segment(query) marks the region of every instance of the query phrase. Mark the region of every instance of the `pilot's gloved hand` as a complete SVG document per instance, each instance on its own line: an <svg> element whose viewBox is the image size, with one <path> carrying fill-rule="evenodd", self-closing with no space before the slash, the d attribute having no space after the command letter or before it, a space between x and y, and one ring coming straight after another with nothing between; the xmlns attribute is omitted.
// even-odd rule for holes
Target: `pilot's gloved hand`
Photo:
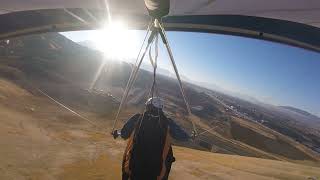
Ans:
<svg viewBox="0 0 320 180"><path fill-rule="evenodd" d="M110 134L112 134L114 139L116 139L120 134L119 130L115 130Z"/></svg>

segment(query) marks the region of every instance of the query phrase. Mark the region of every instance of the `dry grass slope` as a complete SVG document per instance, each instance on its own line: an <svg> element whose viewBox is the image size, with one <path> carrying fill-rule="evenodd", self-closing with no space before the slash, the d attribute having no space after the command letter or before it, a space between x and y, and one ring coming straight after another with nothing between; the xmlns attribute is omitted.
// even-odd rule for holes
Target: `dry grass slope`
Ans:
<svg viewBox="0 0 320 180"><path fill-rule="evenodd" d="M1 79L0 98L0 154L2 155L0 161L0 179L31 180L41 180L45 179L52 180L58 179L63 180L83 179L115 180L120 179L121 173L121 167L120 167L122 155L125 145L125 141L121 140L114 140L109 136L95 132L97 129L82 121L54 104L43 97L36 97L12 83L8 81ZM170 179L175 180L182 179L186 180L201 179L306 179L310 177L315 177L320 178L320 168L310 166L279 161L267 160L230 155L217 154L180 147L173 147L177 160L174 164ZM107 120L90 114L82 113L93 120L100 123L105 127L110 127L110 123L111 119Z"/></svg>

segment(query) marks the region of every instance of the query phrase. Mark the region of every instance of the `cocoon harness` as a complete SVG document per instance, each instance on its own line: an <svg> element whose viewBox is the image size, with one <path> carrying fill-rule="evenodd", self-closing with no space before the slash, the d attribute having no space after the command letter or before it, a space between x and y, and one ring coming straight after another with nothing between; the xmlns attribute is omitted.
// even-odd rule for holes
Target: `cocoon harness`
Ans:
<svg viewBox="0 0 320 180"><path fill-rule="evenodd" d="M171 146L171 142L169 133L168 120L164 115L154 116L147 112L142 115L137 123L136 122L135 128L128 141L128 143L124 153L123 162L123 171L130 177L141 177L160 180L165 176L166 170L166 160L170 150Z"/></svg>

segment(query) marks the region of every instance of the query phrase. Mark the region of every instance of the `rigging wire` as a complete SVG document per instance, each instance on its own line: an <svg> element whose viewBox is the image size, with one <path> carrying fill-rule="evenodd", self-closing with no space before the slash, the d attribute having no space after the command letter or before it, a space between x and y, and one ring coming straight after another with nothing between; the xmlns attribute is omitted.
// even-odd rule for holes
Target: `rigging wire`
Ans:
<svg viewBox="0 0 320 180"><path fill-rule="evenodd" d="M136 79L137 73L138 72L142 62L147 50L152 42L152 39L150 43L150 37L149 39L142 56L139 62L139 58L145 43L150 32L150 27L151 23L150 23L147 30L146 34L140 49L134 65L132 68L132 70L129 78L123 95L117 112L113 125L112 129L112 133L114 131L121 112L123 106L126 101L131 88L134 83Z"/></svg>
<svg viewBox="0 0 320 180"><path fill-rule="evenodd" d="M205 130L204 131L196 135L199 136L208 132L210 133L211 130L213 130L219 126L215 126L209 129L202 128L204 127L201 128Z"/></svg>
<svg viewBox="0 0 320 180"><path fill-rule="evenodd" d="M104 1L105 3L107 15L109 25L110 24L112 23L112 19L110 9L109 1L107 0Z"/></svg>
<svg viewBox="0 0 320 180"><path fill-rule="evenodd" d="M36 90L40 93L45 96L52 101L61 107L65 109L75 115L84 120L90 124L98 128L102 127L101 126L87 118L78 113L57 100L50 96L46 93L38 88L35 87ZM99 131L93 131L97 133L106 134L105 132Z"/></svg>
<svg viewBox="0 0 320 180"><path fill-rule="evenodd" d="M85 24L88 24L88 22L79 16L65 8L62 9L71 16L75 18Z"/></svg>
<svg viewBox="0 0 320 180"><path fill-rule="evenodd" d="M156 34L154 46L155 57L153 59L152 54L152 48L149 49L149 58L150 62L154 69L155 68L157 67L158 50L158 34Z"/></svg>
<svg viewBox="0 0 320 180"><path fill-rule="evenodd" d="M70 112L94 126L100 128L101 126L96 123L95 123L89 119L85 117L68 107L62 103L56 100L52 97L38 88L36 88L36 90L60 106ZM85 24L89 24L88 22L79 16L68 10L69 9L64 8L63 10L71 16L75 18ZM96 20L96 19L88 10L84 9L83 9L92 19ZM106 134L105 132L95 131L93 132L97 133Z"/></svg>
<svg viewBox="0 0 320 180"><path fill-rule="evenodd" d="M155 56L153 61L151 51L152 47L152 43L150 46L149 51L149 56L150 62L153 68L153 80L152 85L150 89L147 98L146 102L147 101L151 98L151 105L154 95L154 91L156 88L156 71L157 67L158 51L158 34L156 34L155 39ZM137 132L140 131L142 123L144 119L145 114L147 110L146 107L147 109L146 105L143 110L140 114L141 114L139 121L139 125L137 131ZM158 116L158 121L159 125L161 125L160 120L161 122L160 116L160 112L159 108L157 108ZM150 116L149 114L149 120L151 117ZM138 133L134 134L137 135L137 134Z"/></svg>
<svg viewBox="0 0 320 180"><path fill-rule="evenodd" d="M118 120L119 115L124 104L125 103L126 103L128 96L129 93L133 86L133 85L135 82L136 81L138 72L142 63L144 57L148 48L149 48L150 44L149 42L147 46L146 45L146 50L144 52L138 65L133 73L132 78L132 80L130 81L128 81L128 87L126 92L124 93L122 101L120 104L114 123L112 130L113 131L114 131L116 124Z"/></svg>
<svg viewBox="0 0 320 180"><path fill-rule="evenodd" d="M136 68L132 72L128 81L126 89L123 96L113 125L112 132L114 131L120 113L124 103L125 103L129 93L135 81L142 62L146 53L149 49L149 54L150 60L151 63L154 68L154 79L151 91L151 96L153 97L156 84L155 82L156 70L156 59L154 60L152 59L151 52L151 47L150 50L149 47L153 42L155 38L157 42L157 39L159 33L160 33L163 43L164 43L167 50L174 70L178 80L179 86L184 102L186 105L189 116L191 116L192 115L189 103L187 102L181 79L176 65L175 62L173 55L166 36L164 28L163 28L161 23L156 19L151 23L153 23L151 34L148 40L148 43L140 59L139 64L134 67ZM197 131L195 123L193 119L189 118L192 124L193 131L192 133L193 138L197 135ZM156 43L155 46L156 54L155 52L155 57L159 56L158 55L158 43ZM138 55L137 60L139 57Z"/></svg>
<svg viewBox="0 0 320 180"><path fill-rule="evenodd" d="M94 22L99 23L99 21L88 9L84 8L82 9Z"/></svg>
<svg viewBox="0 0 320 180"><path fill-rule="evenodd" d="M178 82L179 86L184 102L186 105L189 116L193 115L192 114L190 106L187 100L186 101L186 97L184 89L182 85L182 83L177 67L173 56L172 51L168 42L168 41L165 30L164 29L162 25L163 24L159 22L159 27L161 31L160 34L162 38L169 55L170 59L176 75ZM193 119L191 118L189 118L191 121L193 128L194 134L192 135L196 136L197 135L197 131L195 123Z"/></svg>
<svg viewBox="0 0 320 180"><path fill-rule="evenodd" d="M157 94L156 79L157 62L158 56L158 34L156 34L155 39L154 48L155 56L153 60L152 53L152 46L150 47L149 52L149 59L151 64L153 68L153 81L152 86L150 90L151 94L151 98L155 97L154 96L154 92L155 90Z"/></svg>
<svg viewBox="0 0 320 180"><path fill-rule="evenodd" d="M147 47L146 47L144 52L138 65L135 72L134 73L132 79L131 84L129 84L128 90L125 97L124 102L125 104L128 97L129 93L133 86L138 76L138 73L141 66L143 60L146 54L146 53L150 47L150 46L152 43L154 39L154 36L151 35L151 39L149 38L150 41L148 41Z"/></svg>

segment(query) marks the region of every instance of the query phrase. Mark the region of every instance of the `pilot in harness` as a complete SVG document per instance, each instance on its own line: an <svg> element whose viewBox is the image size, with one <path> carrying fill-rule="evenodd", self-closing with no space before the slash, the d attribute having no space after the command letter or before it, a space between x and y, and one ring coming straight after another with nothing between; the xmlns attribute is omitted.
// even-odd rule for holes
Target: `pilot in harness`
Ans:
<svg viewBox="0 0 320 180"><path fill-rule="evenodd" d="M171 143L171 137L181 141L187 141L192 138L184 131L171 119L166 117L163 110L164 105L163 101L159 96L157 89L156 77L158 50L158 39L160 34L162 41L165 46L168 53L179 84L179 87L189 115L191 115L191 110L186 98L179 73L176 65L173 56L168 40L161 21L162 16L166 15L170 4L162 3L158 9L152 7L159 1L149 1L145 1L147 9L152 17L151 21L148 27L146 35L131 73L119 106L111 133L115 139L120 136L124 139L129 139L123 156L122 169L122 180L164 180L168 179L169 173L171 168L171 164L175 161L173 154ZM148 96L149 98L146 103L144 112L136 114L129 119L120 130L115 130L119 115L123 106L127 102L128 95L136 80L139 69L148 50L151 64L153 67L153 82ZM194 138L197 133L195 123L191 120L193 128L191 137ZM152 57L151 48L154 43L155 55L156 56ZM144 50L140 58L140 56L143 48L144 46ZM148 36L148 40L146 46L145 43Z"/></svg>

